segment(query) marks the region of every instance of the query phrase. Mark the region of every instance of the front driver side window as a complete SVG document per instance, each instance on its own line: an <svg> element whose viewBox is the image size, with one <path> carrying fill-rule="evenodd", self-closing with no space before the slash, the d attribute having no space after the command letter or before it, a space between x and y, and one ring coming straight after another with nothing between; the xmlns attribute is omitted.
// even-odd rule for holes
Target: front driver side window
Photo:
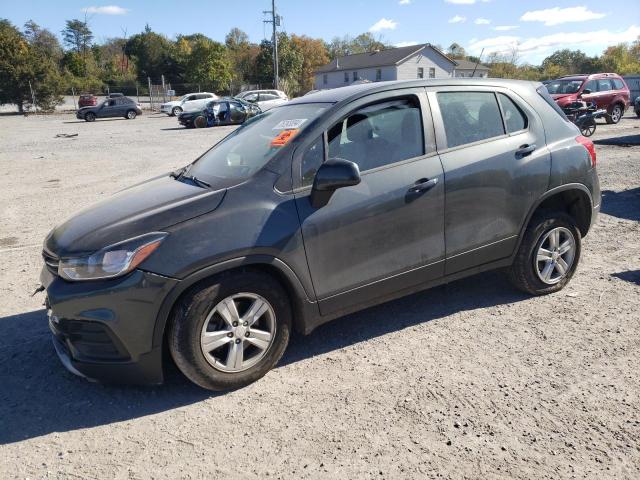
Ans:
<svg viewBox="0 0 640 480"><path fill-rule="evenodd" d="M329 158L341 158L352 161L358 165L361 172L424 155L424 137L419 102L414 96L410 98L386 101L367 106L352 113L347 118L333 126L328 132Z"/></svg>

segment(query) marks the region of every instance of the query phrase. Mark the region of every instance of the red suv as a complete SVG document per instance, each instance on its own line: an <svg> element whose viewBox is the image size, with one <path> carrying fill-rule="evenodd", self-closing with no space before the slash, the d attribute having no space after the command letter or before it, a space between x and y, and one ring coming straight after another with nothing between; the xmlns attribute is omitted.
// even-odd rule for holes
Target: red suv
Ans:
<svg viewBox="0 0 640 480"><path fill-rule="evenodd" d="M588 102L595 102L598 108L607 110L606 123L618 123L630 104L630 91L623 78L614 73L598 73L589 75L581 74L566 76L545 83L548 91L560 108L564 108L579 98Z"/></svg>
<svg viewBox="0 0 640 480"><path fill-rule="evenodd" d="M91 106L96 106L97 104L97 97L91 94L81 94L79 100L78 104L79 108Z"/></svg>

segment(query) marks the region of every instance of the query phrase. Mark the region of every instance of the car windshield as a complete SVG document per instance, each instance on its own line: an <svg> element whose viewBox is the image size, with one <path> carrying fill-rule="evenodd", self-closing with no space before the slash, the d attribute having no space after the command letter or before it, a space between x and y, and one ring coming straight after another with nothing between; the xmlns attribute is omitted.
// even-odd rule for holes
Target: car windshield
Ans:
<svg viewBox="0 0 640 480"><path fill-rule="evenodd" d="M288 105L272 109L249 120L208 151L189 167L188 174L205 180L217 178L232 179L245 179L250 177L272 159L280 149L288 143L290 139L299 134L316 118L322 114L330 105L326 103Z"/></svg>
<svg viewBox="0 0 640 480"><path fill-rule="evenodd" d="M554 80L546 84L546 88L550 94L569 94L576 93L579 89L583 82L583 80Z"/></svg>

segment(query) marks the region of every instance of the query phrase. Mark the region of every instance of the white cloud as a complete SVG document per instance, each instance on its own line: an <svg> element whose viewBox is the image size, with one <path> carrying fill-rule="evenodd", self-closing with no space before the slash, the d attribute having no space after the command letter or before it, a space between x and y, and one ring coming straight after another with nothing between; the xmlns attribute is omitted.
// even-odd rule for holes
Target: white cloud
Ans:
<svg viewBox="0 0 640 480"><path fill-rule="evenodd" d="M496 53L509 53L516 48L520 54L530 58L551 50L559 48L580 49L584 50L589 47L603 50L609 46L624 42L630 42L636 39L640 34L640 26L633 25L623 31L616 31L603 30L588 32L570 32L553 34L540 37L530 37L526 38L506 35L479 40L468 45L467 50L472 54L478 54L484 48L485 54Z"/></svg>
<svg viewBox="0 0 640 480"><path fill-rule="evenodd" d="M404 47L409 46L416 45L419 43L415 41L404 41L402 42L397 43L393 46L398 47Z"/></svg>
<svg viewBox="0 0 640 480"><path fill-rule="evenodd" d="M105 6L96 6L86 7L82 10L89 14L119 15L123 15L127 14L129 10L125 8L119 6L113 5L109 5Z"/></svg>
<svg viewBox="0 0 640 480"><path fill-rule="evenodd" d="M398 23L396 21L384 18L382 18L368 29L371 32L378 32L384 30L393 30L397 27Z"/></svg>
<svg viewBox="0 0 640 480"><path fill-rule="evenodd" d="M570 22L581 22L605 17L608 14L594 12L583 6L562 8L557 7L546 9L526 12L521 16L520 20L530 22L543 22L545 26L552 26Z"/></svg>
<svg viewBox="0 0 640 480"><path fill-rule="evenodd" d="M491 23L492 22L488 19L480 17L480 18L475 19L474 23L478 25L486 25Z"/></svg>
<svg viewBox="0 0 640 480"><path fill-rule="evenodd" d="M498 31L509 31L514 30L519 28L519 26L517 25L504 25L500 26L495 26L493 29L493 30Z"/></svg>
<svg viewBox="0 0 640 480"><path fill-rule="evenodd" d="M411 0L400 0L399 3L401 5L407 5L411 3Z"/></svg>
<svg viewBox="0 0 640 480"><path fill-rule="evenodd" d="M466 21L466 17L455 15L455 16L449 19L448 22L449 23L463 23Z"/></svg>

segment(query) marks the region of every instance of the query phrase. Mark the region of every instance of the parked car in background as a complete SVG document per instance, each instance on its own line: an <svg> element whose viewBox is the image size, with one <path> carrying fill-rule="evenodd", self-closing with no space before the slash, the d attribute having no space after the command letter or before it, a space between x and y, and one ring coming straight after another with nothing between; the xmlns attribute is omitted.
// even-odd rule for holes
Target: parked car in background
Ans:
<svg viewBox="0 0 640 480"><path fill-rule="evenodd" d="M640 117L640 96L637 96L634 103L634 110L637 116Z"/></svg>
<svg viewBox="0 0 640 480"><path fill-rule="evenodd" d="M230 97L226 97L208 102L204 109L184 112L178 116L178 122L188 128L201 128L222 125L227 125L242 124L248 119L261 113L260 109L257 105L246 102L240 99Z"/></svg>
<svg viewBox="0 0 640 480"><path fill-rule="evenodd" d="M257 104L263 112L269 110L269 109L282 104L289 100L289 97L283 92L279 90L253 90L242 92L235 97L246 101L250 103Z"/></svg>
<svg viewBox="0 0 640 480"><path fill-rule="evenodd" d="M198 110L202 110L210 100L219 98L216 94L208 92L200 92L198 93L193 93L187 94L177 100L168 102L161 105L160 111L170 116L176 116L185 111Z"/></svg>
<svg viewBox="0 0 640 480"><path fill-rule="evenodd" d="M587 75L569 75L548 82L545 86L552 97L561 108L565 108L577 100L581 100L591 103L595 103L598 109L604 109L608 112L605 118L608 123L618 123L623 116L630 103L630 91L623 78L614 73L599 73Z"/></svg>
<svg viewBox="0 0 640 480"><path fill-rule="evenodd" d="M89 94L81 94L78 101L78 108L93 106L97 105L97 98L95 95Z"/></svg>
<svg viewBox="0 0 640 480"><path fill-rule="evenodd" d="M155 384L163 380L163 357L168 351L179 369L198 386L215 390L239 388L260 378L279 362L294 330L306 334L330 320L408 294L491 269L505 269L516 287L532 295L553 294L568 285L580 261L582 240L598 216L601 200L594 143L579 134L539 83L499 79L445 78L347 86L295 99L241 125L188 166L121 191L84 210L52 230L44 240L41 278L54 344L64 366L75 373L96 380Z"/></svg>
<svg viewBox="0 0 640 480"><path fill-rule="evenodd" d="M91 107L84 107L79 109L76 114L77 119L83 119L88 122L92 122L97 118L123 117L127 119L135 119L137 115L142 114L141 106L128 97L121 96L114 98L108 98L99 105Z"/></svg>
<svg viewBox="0 0 640 480"><path fill-rule="evenodd" d="M117 93L109 93L107 96L107 98L114 98L123 97L124 95L123 93L119 93L115 92Z"/></svg>

